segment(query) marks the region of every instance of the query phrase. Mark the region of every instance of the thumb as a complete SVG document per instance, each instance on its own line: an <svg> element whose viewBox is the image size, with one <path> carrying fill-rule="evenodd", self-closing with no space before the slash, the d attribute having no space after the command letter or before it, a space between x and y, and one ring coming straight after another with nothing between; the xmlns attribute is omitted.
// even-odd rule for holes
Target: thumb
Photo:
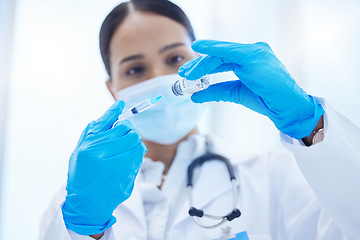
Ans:
<svg viewBox="0 0 360 240"><path fill-rule="evenodd" d="M103 132L110 129L118 118L122 111L125 105L126 104L122 101L116 101L99 119L95 122L90 130L94 133Z"/></svg>
<svg viewBox="0 0 360 240"><path fill-rule="evenodd" d="M191 100L196 103L210 102L213 101L219 102L220 101L229 102L233 102L238 103L238 92L241 87L242 84L239 79L234 81L229 81L215 84L211 85L206 89L195 93L191 96Z"/></svg>
<svg viewBox="0 0 360 240"><path fill-rule="evenodd" d="M191 100L196 103L199 103L215 101L233 102L244 106L260 114L267 116L272 120L273 113L267 106L263 99L253 92L248 88L239 80L235 80L211 85L206 89L195 93L191 96Z"/></svg>

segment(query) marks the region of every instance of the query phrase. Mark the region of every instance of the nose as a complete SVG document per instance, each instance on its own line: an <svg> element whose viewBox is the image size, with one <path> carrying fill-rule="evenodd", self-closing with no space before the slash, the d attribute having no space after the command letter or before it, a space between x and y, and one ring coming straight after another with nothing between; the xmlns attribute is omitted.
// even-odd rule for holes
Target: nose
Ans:
<svg viewBox="0 0 360 240"><path fill-rule="evenodd" d="M177 73L177 71L176 69L170 68L164 64L159 63L157 64L154 63L154 64L150 70L149 70L147 78L149 79L160 76L164 75Z"/></svg>

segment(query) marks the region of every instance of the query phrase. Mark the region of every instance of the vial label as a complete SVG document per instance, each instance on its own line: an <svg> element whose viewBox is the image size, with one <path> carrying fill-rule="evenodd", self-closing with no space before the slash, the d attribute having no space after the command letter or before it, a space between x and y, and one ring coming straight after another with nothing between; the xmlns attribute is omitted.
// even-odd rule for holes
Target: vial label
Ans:
<svg viewBox="0 0 360 240"><path fill-rule="evenodd" d="M184 78L181 79L175 82L172 87L173 93L178 96L181 95L188 94L192 94L196 92L200 91L207 88L209 85L209 80L208 75L205 75L205 76L199 79L195 80L187 80Z"/></svg>

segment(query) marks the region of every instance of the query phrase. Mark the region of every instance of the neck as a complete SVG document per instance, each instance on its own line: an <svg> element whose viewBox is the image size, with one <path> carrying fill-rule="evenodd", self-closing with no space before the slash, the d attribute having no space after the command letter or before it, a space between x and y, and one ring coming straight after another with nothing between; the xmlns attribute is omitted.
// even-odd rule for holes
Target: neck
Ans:
<svg viewBox="0 0 360 240"><path fill-rule="evenodd" d="M165 165L164 173L165 175L168 171L175 157L178 146L183 140L187 139L189 135L197 133L197 129L193 129L192 131L187 134L187 135L177 142L173 144L165 145L160 144L149 141L143 140L143 141L146 146L148 151L145 155L145 156L150 158L154 161L160 161L164 163Z"/></svg>

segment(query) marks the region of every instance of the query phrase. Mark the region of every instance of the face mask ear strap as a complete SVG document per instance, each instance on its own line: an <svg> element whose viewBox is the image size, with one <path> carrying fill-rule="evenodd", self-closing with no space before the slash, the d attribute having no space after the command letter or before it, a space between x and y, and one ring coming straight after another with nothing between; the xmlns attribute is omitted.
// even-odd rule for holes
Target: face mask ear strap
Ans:
<svg viewBox="0 0 360 240"><path fill-rule="evenodd" d="M116 90L113 89L112 82L111 78L110 77L106 80L106 84L107 88L111 94L113 96L114 100L119 100L118 94L117 94Z"/></svg>

